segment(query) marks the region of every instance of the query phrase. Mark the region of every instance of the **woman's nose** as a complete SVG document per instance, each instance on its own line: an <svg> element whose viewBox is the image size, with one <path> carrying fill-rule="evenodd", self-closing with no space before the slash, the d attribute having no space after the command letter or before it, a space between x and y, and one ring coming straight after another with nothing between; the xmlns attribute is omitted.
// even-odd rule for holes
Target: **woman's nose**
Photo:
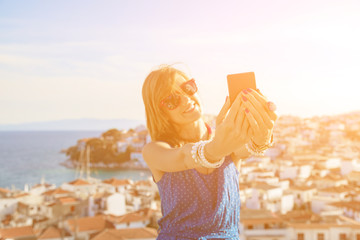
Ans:
<svg viewBox="0 0 360 240"><path fill-rule="evenodd" d="M181 95L181 104L185 106L191 101L191 98L189 96L185 95Z"/></svg>

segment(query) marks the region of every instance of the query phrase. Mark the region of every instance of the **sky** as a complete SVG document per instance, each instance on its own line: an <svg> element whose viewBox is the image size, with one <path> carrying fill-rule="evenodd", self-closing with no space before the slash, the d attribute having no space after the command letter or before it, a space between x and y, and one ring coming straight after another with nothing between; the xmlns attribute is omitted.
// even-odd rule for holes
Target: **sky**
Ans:
<svg viewBox="0 0 360 240"><path fill-rule="evenodd" d="M301 1L276 0L228 1L187 1L110 0L102 1L80 0L68 1L0 0L0 124L11 124L31 122L86 118L109 119L125 118L143 120L145 115L141 93L142 84L147 75L160 64L174 64L197 81L205 113L216 115L221 109L227 94L226 75L254 71L258 87L268 99L276 103L278 115L294 115L305 117L340 114L360 110L360 27L360 1L305 0Z"/></svg>

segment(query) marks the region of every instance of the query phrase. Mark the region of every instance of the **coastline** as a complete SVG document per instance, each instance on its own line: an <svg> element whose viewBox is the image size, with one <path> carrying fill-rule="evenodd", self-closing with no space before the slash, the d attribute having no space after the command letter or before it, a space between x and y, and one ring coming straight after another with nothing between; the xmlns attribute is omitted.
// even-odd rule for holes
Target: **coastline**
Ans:
<svg viewBox="0 0 360 240"><path fill-rule="evenodd" d="M89 163L89 168L93 170L136 170L149 171L150 173L150 169L146 166L141 165L139 162L131 161L126 161L128 162L120 163L121 164L115 163L108 164L100 163ZM60 165L65 167L69 169L75 169L81 166L81 163L73 161L72 160L68 159L64 161L59 163Z"/></svg>

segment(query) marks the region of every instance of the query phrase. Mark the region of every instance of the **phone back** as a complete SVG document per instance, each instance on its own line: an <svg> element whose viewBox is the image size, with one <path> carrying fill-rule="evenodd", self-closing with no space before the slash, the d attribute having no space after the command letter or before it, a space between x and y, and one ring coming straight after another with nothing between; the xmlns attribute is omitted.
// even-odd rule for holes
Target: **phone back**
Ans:
<svg viewBox="0 0 360 240"><path fill-rule="evenodd" d="M243 90L249 88L256 89L256 85L255 76L254 72L245 72L247 73L231 74L227 76L227 81L228 85L229 95L231 103L235 100L237 95Z"/></svg>

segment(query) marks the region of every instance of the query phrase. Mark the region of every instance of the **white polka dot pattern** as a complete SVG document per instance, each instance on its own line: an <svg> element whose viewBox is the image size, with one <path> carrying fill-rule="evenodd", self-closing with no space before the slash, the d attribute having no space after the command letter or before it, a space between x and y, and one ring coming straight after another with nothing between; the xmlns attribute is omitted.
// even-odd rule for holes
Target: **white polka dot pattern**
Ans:
<svg viewBox="0 0 360 240"><path fill-rule="evenodd" d="M179 240L186 239L199 239L203 240L214 239L223 239L232 240L239 239L240 206L239 185L239 174L230 157L227 157L222 166L208 175L200 173L194 169L178 172L168 172L164 174L159 182L157 183L161 200L161 208L163 216L159 221L160 232L157 239L160 240L164 239L169 240L175 239Z"/></svg>

